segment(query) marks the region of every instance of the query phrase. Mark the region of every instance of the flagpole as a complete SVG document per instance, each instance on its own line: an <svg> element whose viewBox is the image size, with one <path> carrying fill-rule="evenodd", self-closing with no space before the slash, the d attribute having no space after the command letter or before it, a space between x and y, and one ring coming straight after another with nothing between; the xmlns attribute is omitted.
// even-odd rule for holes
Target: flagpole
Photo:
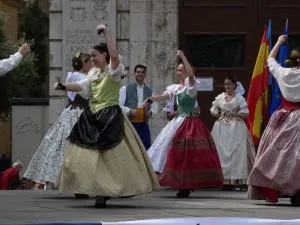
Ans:
<svg viewBox="0 0 300 225"><path fill-rule="evenodd" d="M271 52L272 47L272 43L271 38L272 40L271 35L272 21L273 20L269 19L268 29L270 33L269 36L269 47Z"/></svg>

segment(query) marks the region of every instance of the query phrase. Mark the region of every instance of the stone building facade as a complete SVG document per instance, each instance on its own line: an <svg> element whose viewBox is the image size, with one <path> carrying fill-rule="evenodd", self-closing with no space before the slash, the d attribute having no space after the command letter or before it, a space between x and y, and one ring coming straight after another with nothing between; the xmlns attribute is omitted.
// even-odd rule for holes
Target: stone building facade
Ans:
<svg viewBox="0 0 300 225"><path fill-rule="evenodd" d="M67 72L70 68L70 59L75 52L79 50L86 51L92 46L102 41L96 34L95 30L96 26L102 22L107 23L109 30L116 41L119 53L123 56L124 63L130 72L130 75L124 84L134 80L134 76L133 69L136 64L144 64L148 67L147 74L147 79L146 83L151 86L156 93L162 93L166 86L176 81L176 58L175 54L178 47L177 35L178 33L178 9L177 0L50 0L49 12L50 18L50 70L49 85L50 105L49 124L53 124L55 120L65 105L66 101L65 92L53 92L53 85L57 76L64 80ZM166 122L161 106L160 111L150 122L151 132L154 139Z"/></svg>

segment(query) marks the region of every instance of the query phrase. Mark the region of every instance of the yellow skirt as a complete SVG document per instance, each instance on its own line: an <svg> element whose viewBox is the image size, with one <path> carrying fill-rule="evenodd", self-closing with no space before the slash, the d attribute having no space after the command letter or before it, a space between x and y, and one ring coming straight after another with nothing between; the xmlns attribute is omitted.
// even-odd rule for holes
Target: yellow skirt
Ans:
<svg viewBox="0 0 300 225"><path fill-rule="evenodd" d="M124 114L125 132L124 138L122 141L117 147L109 150L91 150L82 148L72 144L66 149L63 164L60 175L59 190L61 192L77 193L102 196L117 197L136 195L149 193L159 187L159 184L157 178L142 142L139 137L135 129L132 125L128 118Z"/></svg>

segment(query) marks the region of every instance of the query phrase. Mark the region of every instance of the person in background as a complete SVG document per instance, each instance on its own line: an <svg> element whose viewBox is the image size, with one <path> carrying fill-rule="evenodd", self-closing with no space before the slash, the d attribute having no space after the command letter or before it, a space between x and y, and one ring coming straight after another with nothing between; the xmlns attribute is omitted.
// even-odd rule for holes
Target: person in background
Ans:
<svg viewBox="0 0 300 225"><path fill-rule="evenodd" d="M22 169L24 165L20 162L15 162L12 167L5 170L2 174L0 178L0 190L5 190L16 189L13 187L19 186L23 183L20 180L19 174Z"/></svg>
<svg viewBox="0 0 300 225"><path fill-rule="evenodd" d="M67 137L68 137L74 125L77 121L84 109L88 107L89 101L83 98L75 92L67 92L69 103L60 115L54 124L50 128L44 137L39 147L33 156L27 169L24 175L25 178L40 184L44 184L46 189L53 189L56 184L63 161L64 152L68 145ZM68 72L67 76L66 83L71 83L84 80L92 67L90 54L79 52L72 57L72 62L73 72ZM83 195L74 194L76 198L82 198Z"/></svg>
<svg viewBox="0 0 300 225"><path fill-rule="evenodd" d="M255 149L249 132L245 122L249 112L247 103L243 96L244 90L241 83L236 81L236 79L232 77L227 77L224 81L225 92L218 95L212 103L212 106L210 110L212 115L217 119L214 125L211 133L217 148L219 157L221 162L222 170L224 177L224 184L223 189L230 190L237 188L246 189L247 179L253 165L255 157Z"/></svg>
<svg viewBox="0 0 300 225"><path fill-rule="evenodd" d="M128 116L140 137L147 151L151 145L151 138L150 131L148 123L148 119L158 112L158 107L157 103L152 104L149 108L143 108L143 104L144 100L153 95L152 89L145 84L146 70L146 66L140 64L135 66L134 70L135 74L135 81L125 86L120 89L120 94L119 101L120 105Z"/></svg>

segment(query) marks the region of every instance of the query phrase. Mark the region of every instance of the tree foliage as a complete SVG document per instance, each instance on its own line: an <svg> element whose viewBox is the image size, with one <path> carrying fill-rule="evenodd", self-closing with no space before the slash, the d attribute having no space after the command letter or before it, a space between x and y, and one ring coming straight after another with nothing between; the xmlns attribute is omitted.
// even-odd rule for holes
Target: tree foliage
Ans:
<svg viewBox="0 0 300 225"><path fill-rule="evenodd" d="M49 17L47 12L43 10L39 7L39 0L32 1L28 1L25 8L20 12L19 21L19 37L28 40L33 40L34 42L31 47L33 52L35 52L38 59L37 71L41 76L43 83L48 76L49 68L48 47L49 25Z"/></svg>
<svg viewBox="0 0 300 225"><path fill-rule="evenodd" d="M37 55L33 52L29 56L25 57L16 68L11 71L4 76L0 77L0 113L7 113L10 108L10 98L26 98L39 97L43 95L43 89L41 84L42 76L38 74L37 70L38 60ZM25 42L30 44L34 44L33 40L26 41L22 38L15 43L7 41L2 31L2 27L4 22L4 14L0 12L0 59L4 59L8 58L12 55L17 52L20 46Z"/></svg>

